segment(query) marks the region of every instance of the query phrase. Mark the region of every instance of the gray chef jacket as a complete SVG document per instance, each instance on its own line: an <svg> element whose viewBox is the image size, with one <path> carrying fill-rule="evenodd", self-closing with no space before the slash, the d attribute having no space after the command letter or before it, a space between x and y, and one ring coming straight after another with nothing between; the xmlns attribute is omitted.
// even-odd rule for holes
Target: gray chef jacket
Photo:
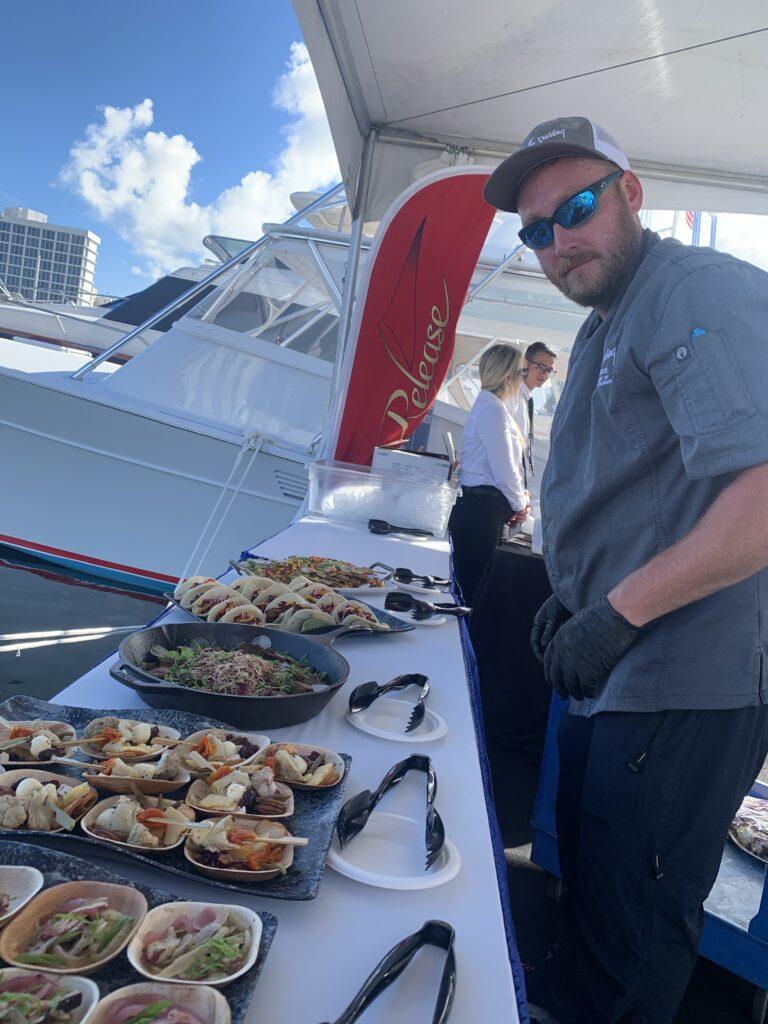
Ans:
<svg viewBox="0 0 768 1024"><path fill-rule="evenodd" d="M567 380L553 420L550 455L541 486L544 556L552 587L567 609L576 612L608 593L621 579L687 534L721 491L744 469L768 461L768 274L743 261L707 248L689 247L646 231L639 266L604 320L594 310L577 335L569 363ZM725 709L768 703L768 568L743 581L654 620L615 667L601 696L595 701L571 702L571 713L588 716L601 711L654 711L670 709ZM723 545L739 544L739 535L723 534Z"/></svg>

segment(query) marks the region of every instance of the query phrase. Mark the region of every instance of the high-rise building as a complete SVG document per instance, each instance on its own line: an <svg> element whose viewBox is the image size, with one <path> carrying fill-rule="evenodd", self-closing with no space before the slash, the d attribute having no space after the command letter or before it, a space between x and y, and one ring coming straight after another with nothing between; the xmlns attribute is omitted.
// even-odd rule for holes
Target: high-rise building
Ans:
<svg viewBox="0 0 768 1024"><path fill-rule="evenodd" d="M0 280L10 292L21 294L24 298L35 301L66 302L78 304L92 304L95 296L94 277L97 250L101 239L89 230L49 224L45 214L21 207L6 207L0 216Z"/></svg>

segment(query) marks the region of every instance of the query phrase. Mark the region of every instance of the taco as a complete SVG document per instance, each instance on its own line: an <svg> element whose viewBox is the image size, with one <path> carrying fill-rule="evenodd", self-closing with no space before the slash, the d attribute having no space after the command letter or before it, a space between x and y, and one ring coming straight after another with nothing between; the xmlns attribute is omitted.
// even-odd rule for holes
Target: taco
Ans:
<svg viewBox="0 0 768 1024"><path fill-rule="evenodd" d="M186 591L179 600L181 607L189 611L192 605L209 590L219 585L216 583L206 582L193 587Z"/></svg>
<svg viewBox="0 0 768 1024"><path fill-rule="evenodd" d="M190 590L198 586L205 584L212 586L216 585L217 581L213 578L197 575L179 581L173 593L174 598L178 601Z"/></svg>
<svg viewBox="0 0 768 1024"><path fill-rule="evenodd" d="M248 603L246 599L240 595L236 594L227 598L213 606L206 617L208 622L220 622L224 614L234 608L239 607Z"/></svg>
<svg viewBox="0 0 768 1024"><path fill-rule="evenodd" d="M266 622L264 612L253 604L245 604L231 608L226 612L219 621L248 625L262 625Z"/></svg>
<svg viewBox="0 0 768 1024"><path fill-rule="evenodd" d="M273 581L265 577L253 576L243 576L234 581L230 586L243 596L249 601L264 590L272 585Z"/></svg>
<svg viewBox="0 0 768 1024"><path fill-rule="evenodd" d="M238 598L241 596L229 586L219 585L206 590L200 597L199 596L189 608L194 615L205 618L214 606L227 599Z"/></svg>
<svg viewBox="0 0 768 1024"><path fill-rule="evenodd" d="M286 615L281 622L281 628L285 631L295 633L304 633L336 625L335 621L332 616L315 608L300 608L290 615Z"/></svg>

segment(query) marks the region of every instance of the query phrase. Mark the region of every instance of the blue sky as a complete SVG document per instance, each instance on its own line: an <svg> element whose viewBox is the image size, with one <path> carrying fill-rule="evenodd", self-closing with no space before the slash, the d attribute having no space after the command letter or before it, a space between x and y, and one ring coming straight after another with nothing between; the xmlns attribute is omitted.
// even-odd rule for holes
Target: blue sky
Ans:
<svg viewBox="0 0 768 1024"><path fill-rule="evenodd" d="M102 124L104 105L130 110L150 98L153 116L151 130L167 137L181 135L197 155L175 219L196 206L206 208L251 170L272 171L286 143L281 129L296 118L273 103L273 94L290 58L291 44L302 38L289 0L130 0L129 4L110 0L8 0L3 5L2 67L6 85L0 155L0 206L21 205L47 212L50 221L90 228L102 237L95 280L100 291L120 295L144 286L165 263L183 262L198 224L207 225L206 217L195 215L180 233L178 222L164 225L159 249L144 252L137 238L142 227L142 210L103 198L95 204L85 199L81 167L73 169L68 185L59 180L73 144L83 139L87 126ZM108 192L115 183L105 179L125 156L113 151L100 172ZM127 149L140 147L147 130L144 124L129 137ZM186 230L188 236L175 252L167 241Z"/></svg>
<svg viewBox="0 0 768 1024"><path fill-rule="evenodd" d="M46 212L52 222L89 228L102 237L96 268L96 286L104 294L123 295L142 288L163 273L187 263L197 265L205 254L201 238L211 232L256 239L265 220L280 221L291 212L290 192L323 188L338 179L338 169L316 81L289 0L49 0L4 0L0 54L6 87L0 142L0 205L28 206ZM768 268L768 226L765 218L721 216L718 246ZM502 224L492 238L507 247L511 228Z"/></svg>

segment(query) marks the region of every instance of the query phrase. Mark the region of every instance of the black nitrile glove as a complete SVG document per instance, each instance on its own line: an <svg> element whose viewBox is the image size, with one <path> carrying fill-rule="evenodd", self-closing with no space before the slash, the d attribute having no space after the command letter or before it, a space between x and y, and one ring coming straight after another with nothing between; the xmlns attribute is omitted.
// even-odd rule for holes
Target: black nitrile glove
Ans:
<svg viewBox="0 0 768 1024"><path fill-rule="evenodd" d="M576 614L561 626L546 650L544 658L544 672L546 680L563 699L569 695L576 700L595 699L600 695L613 668L632 646L642 629L634 626L612 607L607 598L603 597Z"/></svg>
<svg viewBox="0 0 768 1024"><path fill-rule="evenodd" d="M545 651L559 628L571 617L571 613L560 601L556 595L552 594L540 608L535 617L530 637L530 642L533 652L539 661L543 661Z"/></svg>

